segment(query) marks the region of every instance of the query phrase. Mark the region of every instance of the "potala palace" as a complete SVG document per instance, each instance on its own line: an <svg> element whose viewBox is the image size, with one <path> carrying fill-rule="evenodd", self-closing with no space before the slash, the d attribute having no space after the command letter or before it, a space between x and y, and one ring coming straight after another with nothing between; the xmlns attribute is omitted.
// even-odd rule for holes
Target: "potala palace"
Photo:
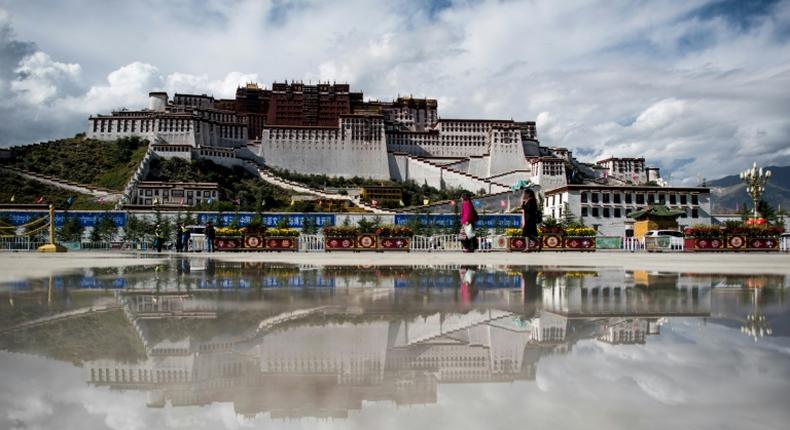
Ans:
<svg viewBox="0 0 790 430"><path fill-rule="evenodd" d="M462 188L473 192L506 193L517 181L528 181L544 193L544 215L558 217L568 210L579 218L598 216L586 223L604 228L611 224L623 225L625 213L646 203L659 202L688 211L688 223L710 222L710 201L708 188L670 188L663 182L657 168L647 167L644 158L610 158L593 163L579 162L568 149L540 146L534 121L440 118L436 99L401 97L389 102L365 100L361 92L353 92L348 84L320 84L286 83L273 83L270 90L251 83L238 88L234 99L216 99L209 95L176 94L171 98L164 92L150 92L148 108L140 110L125 110L90 117L86 136L101 140L112 140L130 135L149 139L153 153L161 157L206 158L223 165L239 165L266 179L273 180L267 167L307 174L413 181L439 188Z"/></svg>

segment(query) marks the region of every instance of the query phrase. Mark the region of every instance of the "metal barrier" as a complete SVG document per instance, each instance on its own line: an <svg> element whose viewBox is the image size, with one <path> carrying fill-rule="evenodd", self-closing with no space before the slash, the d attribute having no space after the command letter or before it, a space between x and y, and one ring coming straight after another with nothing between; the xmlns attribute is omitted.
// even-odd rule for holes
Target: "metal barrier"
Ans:
<svg viewBox="0 0 790 430"><path fill-rule="evenodd" d="M790 237L781 237L780 239L779 250L782 252L790 252Z"/></svg>
<svg viewBox="0 0 790 430"><path fill-rule="evenodd" d="M410 247L410 251L427 252L450 251L461 251L462 247L457 235L453 234L449 235L419 236L413 236Z"/></svg>
<svg viewBox="0 0 790 430"><path fill-rule="evenodd" d="M49 241L37 239L33 240L28 236L16 236L14 237L4 237L0 238L0 251L32 251L45 244Z"/></svg>
<svg viewBox="0 0 790 430"><path fill-rule="evenodd" d="M645 246L644 240L640 238L630 237L623 237L622 248L623 250L632 252L644 250Z"/></svg>
<svg viewBox="0 0 790 430"><path fill-rule="evenodd" d="M304 252L319 252L324 251L325 247L325 243L323 235L311 235L303 234L299 236L299 251Z"/></svg>

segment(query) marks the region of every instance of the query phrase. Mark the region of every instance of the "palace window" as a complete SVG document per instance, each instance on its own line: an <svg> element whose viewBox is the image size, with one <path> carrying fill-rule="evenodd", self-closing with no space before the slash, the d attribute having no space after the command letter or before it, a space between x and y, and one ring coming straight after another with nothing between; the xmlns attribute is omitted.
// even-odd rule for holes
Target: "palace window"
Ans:
<svg viewBox="0 0 790 430"><path fill-rule="evenodd" d="M699 203L699 196L696 194L692 194L691 197L691 204L694 205L698 205Z"/></svg>
<svg viewBox="0 0 790 430"><path fill-rule="evenodd" d="M602 203L610 203L610 194L608 193L603 193L602 196Z"/></svg>
<svg viewBox="0 0 790 430"><path fill-rule="evenodd" d="M656 195L653 193L648 193L648 203L655 203L656 201Z"/></svg>
<svg viewBox="0 0 790 430"><path fill-rule="evenodd" d="M681 194L680 197L680 204L682 205L686 205L687 203L687 195L683 194Z"/></svg>
<svg viewBox="0 0 790 430"><path fill-rule="evenodd" d="M664 204L666 201L666 197L664 193L659 193L658 195L658 199L659 203Z"/></svg>
<svg viewBox="0 0 790 430"><path fill-rule="evenodd" d="M692 208L691 213L691 217L694 218L698 218L699 216L699 209L697 208Z"/></svg>
<svg viewBox="0 0 790 430"><path fill-rule="evenodd" d="M594 191L591 195L591 199L592 203L598 203L599 201L599 194L595 192Z"/></svg>
<svg viewBox="0 0 790 430"><path fill-rule="evenodd" d="M592 210L592 216L595 217L599 217L599 208L595 207L593 207Z"/></svg>
<svg viewBox="0 0 790 430"><path fill-rule="evenodd" d="M614 208L614 217L617 218L621 218L622 216L622 212L620 208Z"/></svg>
<svg viewBox="0 0 790 430"><path fill-rule="evenodd" d="M608 218L610 217L610 208L606 207L604 208L603 209L603 217Z"/></svg>
<svg viewBox="0 0 790 430"><path fill-rule="evenodd" d="M674 194L670 194L669 197L669 202L672 206L673 205L677 204L677 196Z"/></svg>
<svg viewBox="0 0 790 430"><path fill-rule="evenodd" d="M639 205L643 205L645 202L645 195L641 193L637 193L639 194L636 194L636 204Z"/></svg>
<svg viewBox="0 0 790 430"><path fill-rule="evenodd" d="M632 193L628 192L629 193L625 193L625 203L628 204L632 204L633 202L633 197Z"/></svg>
<svg viewBox="0 0 790 430"><path fill-rule="evenodd" d="M621 203L621 194L619 193L613 193L613 203L617 204Z"/></svg>
<svg viewBox="0 0 790 430"><path fill-rule="evenodd" d="M586 207L582 207L581 210L581 216L583 217L587 217L588 215L588 208Z"/></svg>

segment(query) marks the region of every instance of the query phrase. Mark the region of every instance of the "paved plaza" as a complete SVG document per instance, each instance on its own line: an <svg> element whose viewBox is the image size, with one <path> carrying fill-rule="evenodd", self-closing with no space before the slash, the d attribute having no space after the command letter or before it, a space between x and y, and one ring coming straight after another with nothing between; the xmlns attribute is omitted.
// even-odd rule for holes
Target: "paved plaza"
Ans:
<svg viewBox="0 0 790 430"><path fill-rule="evenodd" d="M321 253L195 253L183 254L171 253L93 252L74 252L63 254L9 253L0 254L0 283L32 277L38 277L75 269L156 264L167 259L179 257L198 258L211 258L223 261L287 263L303 265L334 265L363 266L405 265L424 266L451 265L521 265L599 267L621 267L628 270L639 270L731 274L738 273L790 275L790 253L717 254L713 253L627 253L617 252L571 253L566 252L518 253L497 252L466 254L454 252L430 253L411 252L407 253L349 252Z"/></svg>

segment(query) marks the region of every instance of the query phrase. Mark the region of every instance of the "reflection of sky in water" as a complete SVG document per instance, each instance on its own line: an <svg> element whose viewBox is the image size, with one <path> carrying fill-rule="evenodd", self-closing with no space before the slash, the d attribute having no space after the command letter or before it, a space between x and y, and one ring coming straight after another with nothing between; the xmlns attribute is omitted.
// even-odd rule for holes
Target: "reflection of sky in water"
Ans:
<svg viewBox="0 0 790 430"><path fill-rule="evenodd" d="M48 293L49 279L3 286L3 330L92 306L106 306L109 311L94 318L114 318L121 328L111 333L65 334L46 324L0 335L5 352L0 352L0 428L255 428L274 425L278 428L508 428L783 428L790 416L785 404L790 390L790 349L786 279L775 276L723 276L626 272L614 269L581 272L552 268L442 268L438 270L387 268L206 267L185 271L180 262L155 271L96 272L54 278ZM163 372L187 369L183 379L146 383L132 376L115 378L115 370ZM92 350L93 343L107 345L102 339L120 343L144 342L138 357L107 357L110 352ZM765 315L774 335L756 339L740 330L754 312ZM107 367L110 382L95 373ZM79 324L79 316L55 324Z"/></svg>

